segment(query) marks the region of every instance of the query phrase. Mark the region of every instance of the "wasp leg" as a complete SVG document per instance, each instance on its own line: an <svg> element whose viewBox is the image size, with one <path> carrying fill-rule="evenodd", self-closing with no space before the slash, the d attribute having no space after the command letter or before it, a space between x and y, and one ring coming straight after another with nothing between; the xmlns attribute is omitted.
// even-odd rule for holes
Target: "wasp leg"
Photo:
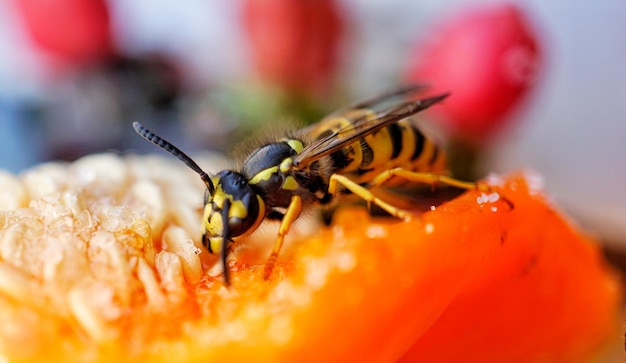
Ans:
<svg viewBox="0 0 626 363"><path fill-rule="evenodd" d="M373 193L366 188L356 183L343 175L334 174L330 177L328 193L332 195L336 195L338 186L340 184L351 192L365 200L368 204L372 203L378 206L393 216L403 220L410 220L412 215L408 212L392 205L375 196Z"/></svg>
<svg viewBox="0 0 626 363"><path fill-rule="evenodd" d="M411 181L434 186L438 184L442 184L465 190L476 190L486 192L490 192L492 191L491 187L485 184L463 181L444 175L436 174L432 173L416 172L400 168L393 168L385 171L375 177L372 181L368 183L368 187L373 188L378 187L390 179L396 176Z"/></svg>
<svg viewBox="0 0 626 363"><path fill-rule="evenodd" d="M281 249L283 245L284 239L294 221L297 219L300 214L302 206L301 196L293 195L291 199L290 203L283 217L278 231L278 235L264 269L264 279L269 279Z"/></svg>

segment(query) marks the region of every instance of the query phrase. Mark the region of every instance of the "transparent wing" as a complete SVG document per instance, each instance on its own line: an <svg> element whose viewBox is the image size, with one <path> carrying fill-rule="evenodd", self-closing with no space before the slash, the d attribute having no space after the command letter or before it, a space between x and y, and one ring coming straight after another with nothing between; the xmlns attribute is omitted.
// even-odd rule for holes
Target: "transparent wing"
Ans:
<svg viewBox="0 0 626 363"><path fill-rule="evenodd" d="M332 133L309 144L294 160L294 165L302 167L323 157L333 153L389 125L411 116L441 101L447 97L448 93L440 95L398 103L381 111L366 114L355 119L348 125ZM380 95L370 99L358 102L346 108L340 110L325 118L321 123L325 123L335 118L354 110L369 108L395 97L415 92L424 88L424 86L411 86ZM303 132L308 133L315 129L319 129L320 124L307 127Z"/></svg>

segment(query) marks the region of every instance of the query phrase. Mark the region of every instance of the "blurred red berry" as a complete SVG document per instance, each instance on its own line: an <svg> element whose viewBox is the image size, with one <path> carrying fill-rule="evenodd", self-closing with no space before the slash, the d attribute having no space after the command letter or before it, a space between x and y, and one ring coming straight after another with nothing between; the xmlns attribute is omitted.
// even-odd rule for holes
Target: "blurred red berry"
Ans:
<svg viewBox="0 0 626 363"><path fill-rule="evenodd" d="M522 11L516 5L504 3L480 8L473 8L445 21L431 30L428 41L419 45L413 53L408 71L409 81L426 82L432 85L439 91L448 91L452 94L441 107L433 109L458 137L471 141L485 140L501 127L511 110L529 90L535 79L541 60L541 56L538 41Z"/></svg>
<svg viewBox="0 0 626 363"><path fill-rule="evenodd" d="M75 65L98 61L112 54L112 41L108 8L105 0L16 0L16 7L22 19L26 30L37 46L62 62Z"/></svg>
<svg viewBox="0 0 626 363"><path fill-rule="evenodd" d="M290 89L308 92L322 90L327 87L337 66L338 50L343 27L342 15L336 2L332 0L246 0L243 9L243 20L252 58L257 71L262 79Z"/></svg>

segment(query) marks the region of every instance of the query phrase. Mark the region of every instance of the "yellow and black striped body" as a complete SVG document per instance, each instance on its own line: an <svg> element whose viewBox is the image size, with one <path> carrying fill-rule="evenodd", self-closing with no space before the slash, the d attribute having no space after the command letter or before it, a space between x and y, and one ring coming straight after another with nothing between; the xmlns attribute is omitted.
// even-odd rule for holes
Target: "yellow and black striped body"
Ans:
<svg viewBox="0 0 626 363"><path fill-rule="evenodd" d="M329 117L304 130L298 138L285 138L264 145L251 154L243 163L242 173L252 187L264 200L269 214L272 210L287 208L293 195L301 196L304 209L311 204L325 205L333 201L334 195L329 194L330 177L334 174L344 175L357 184L365 186L384 171L396 168L422 173L431 173L443 176L447 172L445 153L432 139L424 135L409 118L398 121L367 135L359 135L357 130L352 130L353 123L376 122L376 113L368 109L357 109ZM312 142L333 136L342 130L342 137L356 137L355 141L303 167L296 167L293 162ZM393 178L385 182L385 186L393 187L406 184L408 180L401 178Z"/></svg>
<svg viewBox="0 0 626 363"><path fill-rule="evenodd" d="M410 119L406 118L391 124L375 132L361 137L356 141L327 156L329 162L332 166L332 173L342 174L359 184L365 185L384 171L399 167L410 171L443 174L447 173L447 164L444 150L430 137L426 136ZM317 139L323 138L338 131L348 129L354 122L361 122L365 119L373 120L377 117L376 113L368 109L356 109L324 119L311 130L308 136ZM405 183L407 180L395 178L386 182L385 186L394 186Z"/></svg>

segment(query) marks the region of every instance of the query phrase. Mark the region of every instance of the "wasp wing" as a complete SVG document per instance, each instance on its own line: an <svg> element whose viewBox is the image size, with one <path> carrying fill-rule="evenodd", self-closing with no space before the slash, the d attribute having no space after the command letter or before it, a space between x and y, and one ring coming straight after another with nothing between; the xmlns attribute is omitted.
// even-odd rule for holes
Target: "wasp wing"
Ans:
<svg viewBox="0 0 626 363"><path fill-rule="evenodd" d="M407 85L385 92L381 93L369 98L355 102L337 110L328 116L331 117L350 110L372 108L386 101L396 97L405 96L422 91L430 87L428 85L416 84Z"/></svg>
<svg viewBox="0 0 626 363"><path fill-rule="evenodd" d="M446 98L449 94L444 94L412 101L404 101L394 106L378 112L374 114L364 115L354 120L348 125L324 137L313 142L303 149L301 153L294 159L294 166L304 166L321 158L340 150L366 136L376 132L389 125L411 116L441 101ZM341 112L337 112L326 118L326 120L338 117L340 113L350 110L362 109L380 102L388 98L402 95L413 92L424 87L422 86L411 86L398 90L370 99L356 103L347 109ZM312 128L307 128L304 132L308 132Z"/></svg>
<svg viewBox="0 0 626 363"><path fill-rule="evenodd" d="M320 123L335 117L342 117L341 115L353 110L364 109L373 109L385 102L397 97L404 96L422 91L430 87L427 85L416 84L412 85L408 85L397 88L387 92L381 93L369 98L352 103L344 107L338 109L325 117ZM319 123L317 123L309 126L300 131L302 134L306 134L318 128Z"/></svg>

